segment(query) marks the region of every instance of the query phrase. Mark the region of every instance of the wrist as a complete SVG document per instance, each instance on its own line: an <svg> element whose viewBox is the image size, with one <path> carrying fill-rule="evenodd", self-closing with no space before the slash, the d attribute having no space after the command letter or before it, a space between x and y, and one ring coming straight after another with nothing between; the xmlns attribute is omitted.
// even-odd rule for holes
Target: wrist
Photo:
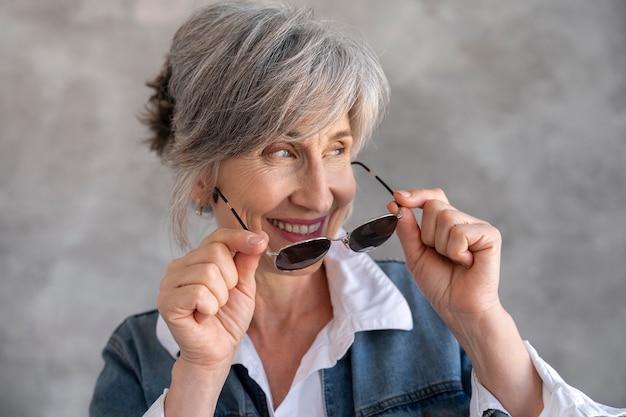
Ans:
<svg viewBox="0 0 626 417"><path fill-rule="evenodd" d="M220 394L230 370L230 361L213 366L202 366L179 356L172 369L172 381L165 400L164 408L166 417L204 415L212 415L215 409Z"/></svg>
<svg viewBox="0 0 626 417"><path fill-rule="evenodd" d="M485 310L481 314L467 315L455 315L449 325L451 330L468 355L478 379L484 387L492 393L512 415L538 415L543 407L542 396L542 382L536 371L524 342L511 315L499 304Z"/></svg>
<svg viewBox="0 0 626 417"><path fill-rule="evenodd" d="M473 341L478 335L484 338L487 334L496 333L501 329L508 327L513 321L510 315L504 308L500 302L499 297L495 299L480 303L480 308L475 307L462 309L447 308L437 311L440 316L459 341Z"/></svg>

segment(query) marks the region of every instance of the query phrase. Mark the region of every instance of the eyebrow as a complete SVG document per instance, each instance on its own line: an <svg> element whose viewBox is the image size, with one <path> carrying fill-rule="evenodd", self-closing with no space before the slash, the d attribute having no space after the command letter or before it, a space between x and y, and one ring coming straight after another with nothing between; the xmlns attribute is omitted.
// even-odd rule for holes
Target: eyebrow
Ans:
<svg viewBox="0 0 626 417"><path fill-rule="evenodd" d="M352 135L352 133L350 129L344 129L346 130L341 130L334 133L330 136L331 141L332 140L335 140L340 139L344 137L351 137Z"/></svg>
<svg viewBox="0 0 626 417"><path fill-rule="evenodd" d="M330 140L335 140L340 139L346 137L352 137L352 133L350 128L347 128L333 133L329 136ZM301 135L298 131L294 131L287 133L287 137L293 138L297 137Z"/></svg>

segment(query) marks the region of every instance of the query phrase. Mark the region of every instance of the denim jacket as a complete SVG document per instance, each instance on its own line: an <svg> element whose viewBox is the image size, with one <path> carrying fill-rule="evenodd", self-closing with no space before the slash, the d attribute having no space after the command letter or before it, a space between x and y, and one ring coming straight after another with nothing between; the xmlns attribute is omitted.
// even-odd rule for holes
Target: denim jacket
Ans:
<svg viewBox="0 0 626 417"><path fill-rule="evenodd" d="M322 370L323 395L328 417L357 416L363 417L378 416L393 417L416 416L469 416L471 363L445 325L418 289L403 262L383 261L377 263L404 295L412 311L414 325L412 330L382 330L357 333L353 344L345 356L331 368ZM170 384L174 359L158 341L155 331L158 313L152 311L127 318L114 332L103 352L105 366L97 381L90 408L90 417L119 416L141 416ZM243 416L254 417L268 416L268 405L263 391L248 375L246 367L233 364L220 396L214 416L225 417ZM489 410L484 415L497 417L507 415L499 411Z"/></svg>

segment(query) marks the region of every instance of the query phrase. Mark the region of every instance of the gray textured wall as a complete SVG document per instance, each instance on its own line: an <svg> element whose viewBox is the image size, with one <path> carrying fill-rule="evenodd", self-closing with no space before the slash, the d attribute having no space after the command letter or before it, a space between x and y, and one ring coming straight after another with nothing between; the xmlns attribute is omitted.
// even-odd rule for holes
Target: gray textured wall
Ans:
<svg viewBox="0 0 626 417"><path fill-rule="evenodd" d="M377 144L363 158L395 187L444 187L455 205L500 227L504 238L502 296L522 332L569 382L604 403L626 407L626 362L624 358L626 310L626 2L616 1L492 1L454 2L443 0L350 1L310 0L311 5L361 29L381 56L394 91L391 112L377 135ZM168 260L179 253L169 244L166 218L169 174L139 142L146 133L135 119L149 93L142 83L156 73L176 26L199 1L150 0L3 0L0 7L0 414L14 416L84 416L93 384L102 364L99 354L111 331L126 315L154 307L159 281ZM392 242L374 256L398 256L397 242ZM207 226L197 223L198 237Z"/></svg>

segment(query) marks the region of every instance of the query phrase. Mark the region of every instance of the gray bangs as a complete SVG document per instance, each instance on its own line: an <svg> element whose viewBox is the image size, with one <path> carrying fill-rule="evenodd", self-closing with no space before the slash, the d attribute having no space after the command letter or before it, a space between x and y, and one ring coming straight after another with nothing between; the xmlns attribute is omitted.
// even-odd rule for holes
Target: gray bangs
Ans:
<svg viewBox="0 0 626 417"><path fill-rule="evenodd" d="M314 18L312 10L291 8L287 6L228 1L211 5L200 10L184 23L175 34L162 75L152 85L157 87L156 104L167 111L152 123L158 128L166 125L167 138L156 140L156 147L165 162L174 169L175 178L170 209L174 234L181 247L188 247L186 225L190 196L198 182L202 182L207 190L213 189L220 161L255 151L278 139L296 141L321 131L348 114L353 137L352 156L357 154L382 118L389 100L389 87L381 66L376 56L364 41L333 21ZM169 101L159 100L164 95Z"/></svg>
<svg viewBox="0 0 626 417"><path fill-rule="evenodd" d="M204 159L207 152L227 158L238 156L263 146L279 137L297 140L319 131L345 115L349 114L357 151L379 120L388 99L386 79L375 56L370 50L338 30L335 23L312 19L312 10L274 9L248 7L245 13L235 13L227 9L196 42L185 41L193 45L199 61L185 74L173 74L173 83L182 87L172 90L179 110L174 115L175 142L182 147L179 155L197 161L195 157ZM211 38L215 34L225 34L220 43ZM213 47L209 50L198 50L198 43ZM175 69L177 60L174 52L170 58ZM179 53L187 60L189 56L184 50ZM293 137L297 126L299 135Z"/></svg>

